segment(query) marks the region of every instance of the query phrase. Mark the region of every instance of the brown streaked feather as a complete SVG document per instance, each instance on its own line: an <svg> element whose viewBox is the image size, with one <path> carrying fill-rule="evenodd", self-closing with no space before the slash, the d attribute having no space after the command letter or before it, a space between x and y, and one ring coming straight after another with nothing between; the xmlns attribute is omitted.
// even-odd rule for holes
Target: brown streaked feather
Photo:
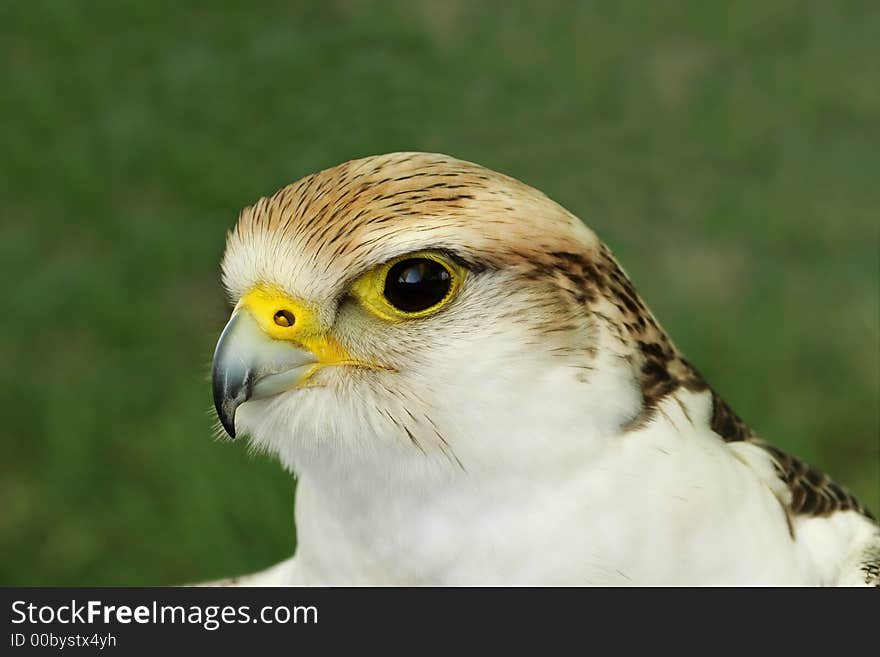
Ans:
<svg viewBox="0 0 880 657"><path fill-rule="evenodd" d="M559 288L568 294L588 312L603 317L618 340L631 347L630 356L638 362L638 372L643 402L642 410L630 423L627 429L639 428L649 423L658 410L660 403L680 388L696 391L708 390L712 398L711 429L727 442L748 440L769 451L774 458L778 473L793 495L787 510L794 515L826 516L836 511L854 510L873 520L872 515L854 496L823 473L800 460L756 438L753 431L709 385L697 369L683 357L641 300L630 281L603 243L596 258L591 259L579 253L553 252L534 263L532 277L563 273L567 284L559 284Z"/></svg>
<svg viewBox="0 0 880 657"><path fill-rule="evenodd" d="M865 584L880 588L880 546L876 545L864 556L864 560L861 565L861 570L864 576L864 582Z"/></svg>
<svg viewBox="0 0 880 657"><path fill-rule="evenodd" d="M874 516L857 500L853 494L833 481L825 474L807 464L803 461L761 440L754 439L750 440L769 452L773 457L776 470L780 478L785 482L792 494L792 498L788 508L795 515L826 516L834 512L852 510L874 520Z"/></svg>
<svg viewBox="0 0 880 657"><path fill-rule="evenodd" d="M787 511L795 515L825 516L837 511L853 510L873 520L871 513L848 491L816 468L756 438L754 432L708 384L699 372L682 356L637 295L633 286L606 247L602 245L598 263L584 263L571 254L556 254L570 270L575 262L572 279L582 284L588 281L595 287L582 295L588 304L600 296L609 299L617 312L616 322L629 340L637 346L641 361L640 379L643 401L642 411L633 422L633 426L641 426L650 421L662 400L680 388L696 391L709 390L712 400L711 429L727 442L747 440L769 451L774 458L778 473L793 495Z"/></svg>
<svg viewBox="0 0 880 657"><path fill-rule="evenodd" d="M751 429L730 407L713 389L712 394L712 409L711 426L712 430L723 438L726 442L745 440L755 436Z"/></svg>

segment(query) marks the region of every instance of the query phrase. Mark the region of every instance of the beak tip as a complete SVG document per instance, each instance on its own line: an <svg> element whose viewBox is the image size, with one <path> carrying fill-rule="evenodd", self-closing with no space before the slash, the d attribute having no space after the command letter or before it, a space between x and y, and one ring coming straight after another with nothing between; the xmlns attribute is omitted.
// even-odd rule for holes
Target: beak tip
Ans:
<svg viewBox="0 0 880 657"><path fill-rule="evenodd" d="M214 405L217 416L225 432L233 439L236 437L235 418L237 408L240 404L236 400L237 395L230 395L230 391L227 388L225 377L219 376L216 367L214 373L213 397Z"/></svg>
<svg viewBox="0 0 880 657"><path fill-rule="evenodd" d="M227 414L218 410L218 417L223 428L230 438L235 439L236 437L236 432L234 420L234 410L231 414Z"/></svg>
<svg viewBox="0 0 880 657"><path fill-rule="evenodd" d="M235 398L228 395L225 386L214 386L214 405L217 416L225 432L233 439L236 437L235 419L237 407L241 404Z"/></svg>

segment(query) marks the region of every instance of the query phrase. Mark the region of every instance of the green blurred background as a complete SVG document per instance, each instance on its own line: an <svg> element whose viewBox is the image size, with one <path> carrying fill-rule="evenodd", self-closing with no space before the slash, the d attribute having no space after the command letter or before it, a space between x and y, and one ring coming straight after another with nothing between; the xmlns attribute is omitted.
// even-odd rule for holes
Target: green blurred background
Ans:
<svg viewBox="0 0 880 657"><path fill-rule="evenodd" d="M661 322L730 403L767 438L827 470L880 512L880 330L877 209L880 205L880 4L873 2L685 2L477 3L455 0L379 4L359 2L197 3L44 0L0 3L0 52L3 61L0 112L0 268L5 290L0 326L0 584L134 585L184 582L256 570L292 553L292 480L277 464L239 444L214 441L208 375L212 350L228 311L217 276L225 236L240 208L306 174L354 157L397 150L442 151L511 174L541 189L586 220L612 246Z"/></svg>

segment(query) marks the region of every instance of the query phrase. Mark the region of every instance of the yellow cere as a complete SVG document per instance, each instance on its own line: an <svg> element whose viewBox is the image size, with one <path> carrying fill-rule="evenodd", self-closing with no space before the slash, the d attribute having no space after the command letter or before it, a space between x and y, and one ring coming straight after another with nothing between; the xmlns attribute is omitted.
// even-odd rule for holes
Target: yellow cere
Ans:
<svg viewBox="0 0 880 657"><path fill-rule="evenodd" d="M245 309L251 313L263 331L272 339L290 341L312 352L316 357L321 365L340 364L355 362L342 346L330 335L317 319L315 312L305 304L295 301L277 287L265 285L259 285L242 297L234 310Z"/></svg>
<svg viewBox="0 0 880 657"><path fill-rule="evenodd" d="M351 287L351 293L366 309L385 320L398 322L430 315L438 311L454 299L460 290L466 273L465 269L439 252L423 251L402 255L387 262L361 276ZM443 265L450 274L451 283L448 293L441 301L427 309L415 312L402 311L389 303L384 294L385 282L388 271L396 264L404 260L420 258L430 259Z"/></svg>

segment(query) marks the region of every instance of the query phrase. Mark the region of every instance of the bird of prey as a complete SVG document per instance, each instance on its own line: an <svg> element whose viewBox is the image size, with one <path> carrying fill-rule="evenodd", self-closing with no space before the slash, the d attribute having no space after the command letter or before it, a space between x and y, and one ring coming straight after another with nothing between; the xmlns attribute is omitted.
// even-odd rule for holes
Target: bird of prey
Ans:
<svg viewBox="0 0 880 657"><path fill-rule="evenodd" d="M212 388L218 417L228 435L248 434L253 445L271 452L299 479L294 508L298 541L294 556L260 573L218 582L222 584L275 585L874 585L880 582L880 526L852 494L817 470L759 438L727 405L666 335L606 246L579 219L532 187L486 168L441 154L396 153L354 160L306 177L243 210L227 241L221 274L235 309L216 346Z"/></svg>

